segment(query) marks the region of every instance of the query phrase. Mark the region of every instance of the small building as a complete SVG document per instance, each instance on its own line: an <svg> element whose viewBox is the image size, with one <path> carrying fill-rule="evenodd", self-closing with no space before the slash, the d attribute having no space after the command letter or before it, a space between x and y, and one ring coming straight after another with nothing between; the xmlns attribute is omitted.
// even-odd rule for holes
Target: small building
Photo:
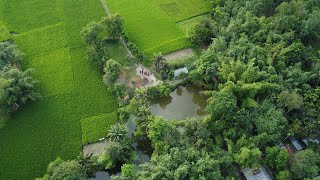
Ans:
<svg viewBox="0 0 320 180"><path fill-rule="evenodd" d="M307 147L310 143L319 144L320 144L320 141L316 139L315 139L306 138L302 140Z"/></svg>
<svg viewBox="0 0 320 180"><path fill-rule="evenodd" d="M247 168L242 170L242 171L244 175L247 180L272 180L272 179L270 175L267 171L265 167L261 166L260 167L260 168L255 170L253 169Z"/></svg>
<svg viewBox="0 0 320 180"><path fill-rule="evenodd" d="M294 147L296 151L297 152L303 150L305 148L297 139L293 137L289 137L289 140Z"/></svg>
<svg viewBox="0 0 320 180"><path fill-rule="evenodd" d="M183 74L188 74L188 70L185 66L184 68L181 68L174 70L174 77L178 77L180 74L185 73Z"/></svg>

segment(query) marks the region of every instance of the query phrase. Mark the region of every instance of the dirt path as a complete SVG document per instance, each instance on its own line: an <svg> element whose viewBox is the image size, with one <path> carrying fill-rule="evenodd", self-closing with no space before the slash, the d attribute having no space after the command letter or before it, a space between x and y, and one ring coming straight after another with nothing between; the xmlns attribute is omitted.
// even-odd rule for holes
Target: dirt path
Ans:
<svg viewBox="0 0 320 180"><path fill-rule="evenodd" d="M111 13L105 1L106 0L100 0L101 3L103 8L104 8L105 12L107 16L111 14ZM120 37L120 40L130 56L133 57L133 55L129 49L128 49L127 45L123 39L124 38Z"/></svg>
<svg viewBox="0 0 320 180"><path fill-rule="evenodd" d="M164 58L168 60L169 61L180 59L188 58L193 56L195 55L192 49L190 48L186 48L188 49L185 49L174 52L164 55Z"/></svg>

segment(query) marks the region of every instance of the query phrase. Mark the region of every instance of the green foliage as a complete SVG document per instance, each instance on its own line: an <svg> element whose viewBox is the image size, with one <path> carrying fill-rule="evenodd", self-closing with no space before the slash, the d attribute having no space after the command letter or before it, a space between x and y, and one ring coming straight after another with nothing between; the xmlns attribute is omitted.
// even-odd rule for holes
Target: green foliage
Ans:
<svg viewBox="0 0 320 180"><path fill-rule="evenodd" d="M209 11L211 7L207 6L209 2L203 0L199 0L190 2L169 0L165 1L154 1L150 2L145 0L140 0L133 2L128 0L124 2L120 2L115 0L106 0L107 4L111 11L120 14L125 20L125 25L124 27L131 41L135 44L145 53L150 57L154 53L160 52L164 54L190 46L190 42L188 42L183 33L175 23L177 21L189 18ZM171 5L179 10L175 11L171 11Z"/></svg>
<svg viewBox="0 0 320 180"><path fill-rule="evenodd" d="M132 151L132 149L130 145L126 143L113 142L111 141L107 146L105 152L99 157L98 162L100 164L104 166L106 170L107 169L111 169L114 168L117 163L124 163L130 160L130 156Z"/></svg>
<svg viewBox="0 0 320 180"><path fill-rule="evenodd" d="M172 88L170 84L166 83L160 83L162 84L158 84L155 86L151 86L147 88L147 92L146 93L148 97L148 98L153 99L162 98L160 97L165 97L169 96L172 91Z"/></svg>
<svg viewBox="0 0 320 180"><path fill-rule="evenodd" d="M294 93L290 93L287 91L282 91L279 95L279 100L280 104L288 109L288 111L290 111L296 109L300 109L303 105L303 97L298 94L293 92Z"/></svg>
<svg viewBox="0 0 320 180"><path fill-rule="evenodd" d="M54 2L47 0L40 1L32 0L23 2L17 0L8 2L2 0L0 9L1 19L6 25L7 29L19 33L13 38L21 51L25 53L26 58L22 63L22 69L35 68L34 75L39 82L36 89L44 97L40 100L29 104L21 110L17 111L0 131L0 142L7 145L1 148L0 179L9 179L13 177L20 179L31 179L42 175L48 162L60 155L63 159L73 159L78 155L82 144L81 139L80 120L90 117L115 111L117 106L116 99L101 81L101 75L86 59L86 49L80 33L81 29L91 21L99 21L105 14L100 2L71 0ZM39 9L34 11L29 9Z"/></svg>
<svg viewBox="0 0 320 180"><path fill-rule="evenodd" d="M11 39L11 35L3 23L0 21L0 42L5 41Z"/></svg>
<svg viewBox="0 0 320 180"><path fill-rule="evenodd" d="M104 70L103 81L106 85L110 85L114 84L118 77L120 72L120 69L121 65L116 61L112 59L110 59L105 63Z"/></svg>
<svg viewBox="0 0 320 180"><path fill-rule="evenodd" d="M70 161L63 161L59 156L57 159L49 164L47 170L47 174L43 175L45 176L41 178L36 178L39 180L61 180L72 179L83 180L87 179L87 174L85 173L85 169L79 162L74 160Z"/></svg>
<svg viewBox="0 0 320 180"><path fill-rule="evenodd" d="M279 180L285 180L292 179L292 176L290 172L286 170L287 171L281 171L276 175L276 179Z"/></svg>
<svg viewBox="0 0 320 180"><path fill-rule="evenodd" d="M9 113L19 108L19 106L23 105L31 101L35 101L36 99L40 98L40 94L35 91L35 85L37 81L34 80L31 76L32 69L29 69L24 72L16 68L12 67L6 67L1 71L0 72L0 77L7 80L9 83L5 86L4 91L3 102L5 111Z"/></svg>
<svg viewBox="0 0 320 180"><path fill-rule="evenodd" d="M266 102L264 102L257 108L253 114L254 122L257 129L256 129L258 134L265 133L267 133L271 138L274 143L281 141L285 134L287 128L287 124L288 124L287 120L284 116L282 111L277 109L276 108L275 106L270 103Z"/></svg>
<svg viewBox="0 0 320 180"><path fill-rule="evenodd" d="M0 69L3 69L5 66L10 65L17 65L22 62L22 57L23 55L17 48L14 44L7 42L2 42L4 43L0 43Z"/></svg>
<svg viewBox="0 0 320 180"><path fill-rule="evenodd" d="M83 144L86 144L90 142L94 142L102 138L103 138L107 137L108 133L108 131L112 126L112 125L116 123L117 119L117 115L116 112L111 112L113 113L99 115L84 119L81 120L82 141Z"/></svg>
<svg viewBox="0 0 320 180"><path fill-rule="evenodd" d="M152 61L154 66L156 70L160 75L163 80L168 79L170 76L170 69L166 60L162 55L161 53L159 54L154 54L154 58L150 61Z"/></svg>
<svg viewBox="0 0 320 180"><path fill-rule="evenodd" d="M213 118L217 120L223 118L224 115L227 115L231 113L236 109L237 105L237 101L235 97L232 93L224 92L214 92L213 91L211 99L210 97L208 101L207 111L211 114Z"/></svg>
<svg viewBox="0 0 320 180"><path fill-rule="evenodd" d="M81 34L83 39L85 43L91 46L99 47L101 45L103 37L103 33L104 29L101 23L94 22L90 22L87 26L82 29Z"/></svg>
<svg viewBox="0 0 320 180"><path fill-rule="evenodd" d="M288 152L284 149L279 148L281 147L275 146L273 147L267 147L266 152L265 163L270 167L278 172L279 172L279 176L283 176L286 174L282 170L286 169L288 166L289 160L289 156Z"/></svg>
<svg viewBox="0 0 320 180"><path fill-rule="evenodd" d="M158 152L165 152L169 149L170 145L167 143L171 140L168 138L172 137L167 135L172 131L173 127L172 124L161 118L156 117L149 123L148 128L149 129L148 136L153 143L153 145L154 149Z"/></svg>
<svg viewBox="0 0 320 180"><path fill-rule="evenodd" d="M214 37L214 32L210 19L204 19L200 21L194 26L189 28L186 35L189 40L194 44L199 46L202 45L206 45L210 44L212 40L210 39Z"/></svg>
<svg viewBox="0 0 320 180"><path fill-rule="evenodd" d="M120 142L125 139L126 139L127 135L127 133L128 133L126 128L125 125L117 123L117 124L112 125L109 129L108 132L108 137L110 141L119 142Z"/></svg>
<svg viewBox="0 0 320 180"><path fill-rule="evenodd" d="M107 27L108 34L108 38L113 40L118 39L119 39L121 35L123 32L123 23L124 21L122 17L118 14L111 14L104 18L103 19L103 25L104 23Z"/></svg>
<svg viewBox="0 0 320 180"><path fill-rule="evenodd" d="M246 147L242 147L238 153L234 155L235 162L236 162L243 168L254 168L254 169L259 167L259 160L262 154L260 150L257 148L250 149Z"/></svg>
<svg viewBox="0 0 320 180"><path fill-rule="evenodd" d="M292 176L296 179L308 178L312 178L317 175L320 169L318 165L320 161L319 156L319 154L318 154L313 151L309 149L304 150L300 151L296 154L295 153L295 158L292 165L291 170L292 174L295 176Z"/></svg>

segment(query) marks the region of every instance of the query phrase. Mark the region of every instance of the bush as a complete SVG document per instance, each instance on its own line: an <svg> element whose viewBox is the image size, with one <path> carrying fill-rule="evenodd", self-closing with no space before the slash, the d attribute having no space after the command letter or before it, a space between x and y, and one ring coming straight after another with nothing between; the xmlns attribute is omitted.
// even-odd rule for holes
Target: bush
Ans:
<svg viewBox="0 0 320 180"><path fill-rule="evenodd" d="M9 66L11 67L5 67L0 73L0 78L5 81L7 81L5 86L1 88L3 88L3 95L2 99L5 111L9 113L19 108L20 106L25 104L31 101L35 101L37 99L41 97L40 94L35 91L35 86L37 82L36 80L35 80L31 77L32 69L29 69L23 72L17 68L13 67Z"/></svg>
<svg viewBox="0 0 320 180"><path fill-rule="evenodd" d="M127 46L130 51L131 51L132 55L136 57L136 59L140 62L141 62L146 58L144 58L145 56L141 50L134 44L131 42L127 42Z"/></svg>
<svg viewBox="0 0 320 180"><path fill-rule="evenodd" d="M104 68L104 73L105 73L103 77L103 82L107 85L111 85L116 81L118 77L120 72L120 69L121 65L116 61L111 59L107 61Z"/></svg>
<svg viewBox="0 0 320 180"><path fill-rule="evenodd" d="M90 142L94 142L98 140L107 136L108 130L109 129L111 125L115 124L117 120L117 116L116 112L111 112L113 113L99 115L84 119L80 120L81 124L82 136L82 143L85 144L89 143Z"/></svg>
<svg viewBox="0 0 320 180"><path fill-rule="evenodd" d="M159 84L155 86L148 87L147 92L147 94L148 98L153 99L169 96L172 91L172 88L170 84L166 83L161 83L163 84Z"/></svg>

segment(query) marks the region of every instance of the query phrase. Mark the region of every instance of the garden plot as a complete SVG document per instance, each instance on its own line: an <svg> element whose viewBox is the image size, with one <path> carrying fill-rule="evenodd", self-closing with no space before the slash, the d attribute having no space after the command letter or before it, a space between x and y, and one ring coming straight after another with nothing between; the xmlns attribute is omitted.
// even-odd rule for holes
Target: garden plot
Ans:
<svg viewBox="0 0 320 180"><path fill-rule="evenodd" d="M172 0L138 0L134 1L130 0L106 0L108 6L111 13L118 13L125 18L125 28L128 33L129 40L136 44L147 56L151 57L155 53L160 53L165 54L174 51L186 48L191 46L191 44L185 37L185 33L177 26L175 22L190 18L191 17L206 13L210 10L210 1L204 0L194 0L190 1L180 0L176 1Z"/></svg>
<svg viewBox="0 0 320 180"><path fill-rule="evenodd" d="M117 120L117 113L115 112L111 112L113 113L99 115L81 120L82 139L82 143L85 144L94 142L98 141L98 140L106 137L109 129L111 125L115 124Z"/></svg>
<svg viewBox="0 0 320 180"><path fill-rule="evenodd" d="M34 76L39 80L38 90L44 98L26 106L14 114L7 122L6 126L0 130L0 179L33 179L43 175L48 164L59 156L64 159L72 159L78 156L82 146L81 131L81 125L80 120L94 116L115 112L117 105L115 98L103 83L101 75L97 70L86 58L86 49L80 35L81 28L91 21L99 21L105 14L99 1L81 0L30 0L26 1L16 0L0 0L0 19L5 23L8 30L18 32L14 39L17 45L25 55L26 59L22 64L22 68L35 68ZM108 119L110 124L114 123L114 119Z"/></svg>

